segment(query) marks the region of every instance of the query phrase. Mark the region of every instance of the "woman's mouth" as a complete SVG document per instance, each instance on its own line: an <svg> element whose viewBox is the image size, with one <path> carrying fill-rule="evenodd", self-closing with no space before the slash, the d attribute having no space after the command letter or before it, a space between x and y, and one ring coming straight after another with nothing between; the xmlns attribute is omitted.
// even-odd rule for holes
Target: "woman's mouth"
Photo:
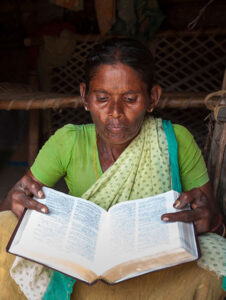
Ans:
<svg viewBox="0 0 226 300"><path fill-rule="evenodd" d="M125 126L119 125L108 125L107 128L110 132L117 133L122 131L124 127Z"/></svg>

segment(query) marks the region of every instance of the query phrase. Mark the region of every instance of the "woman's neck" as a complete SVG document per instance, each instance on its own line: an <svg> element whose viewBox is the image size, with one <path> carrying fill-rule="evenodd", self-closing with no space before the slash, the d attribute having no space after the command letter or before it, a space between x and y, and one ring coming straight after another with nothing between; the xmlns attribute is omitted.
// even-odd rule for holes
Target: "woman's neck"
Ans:
<svg viewBox="0 0 226 300"><path fill-rule="evenodd" d="M97 145L99 156L100 164L103 172L107 170L118 158L121 154L126 148L129 144L130 142L126 143L128 144L119 145L115 145L108 143L98 135L97 136Z"/></svg>

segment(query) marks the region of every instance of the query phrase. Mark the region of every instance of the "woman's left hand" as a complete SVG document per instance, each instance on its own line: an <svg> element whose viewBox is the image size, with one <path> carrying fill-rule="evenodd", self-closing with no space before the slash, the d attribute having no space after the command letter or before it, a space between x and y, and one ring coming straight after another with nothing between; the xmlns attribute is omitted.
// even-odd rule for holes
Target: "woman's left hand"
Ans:
<svg viewBox="0 0 226 300"><path fill-rule="evenodd" d="M199 188L195 188L189 191L181 193L181 194L175 202L174 207L178 209L184 209L189 203L192 210L185 210L173 213L168 213L161 216L161 220L168 222L182 221L183 222L194 222L195 227L198 234L209 232L217 225L219 218L220 212L217 204L213 197L210 183L208 183Z"/></svg>

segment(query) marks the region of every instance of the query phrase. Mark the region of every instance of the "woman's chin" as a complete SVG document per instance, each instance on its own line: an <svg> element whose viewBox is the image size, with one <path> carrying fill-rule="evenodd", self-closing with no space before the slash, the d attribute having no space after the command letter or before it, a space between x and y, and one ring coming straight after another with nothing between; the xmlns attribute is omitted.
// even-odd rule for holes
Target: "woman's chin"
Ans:
<svg viewBox="0 0 226 300"><path fill-rule="evenodd" d="M105 141L111 144L115 144L119 145L126 144L130 143L133 139L135 137L131 137L124 133L120 131L108 131L104 136Z"/></svg>

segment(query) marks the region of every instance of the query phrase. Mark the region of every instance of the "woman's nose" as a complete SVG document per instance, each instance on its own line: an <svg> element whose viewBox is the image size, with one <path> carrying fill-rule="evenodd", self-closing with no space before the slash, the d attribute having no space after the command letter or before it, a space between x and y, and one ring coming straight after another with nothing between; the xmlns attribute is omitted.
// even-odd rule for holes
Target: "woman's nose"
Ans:
<svg viewBox="0 0 226 300"><path fill-rule="evenodd" d="M118 99L114 99L113 101L113 98L110 102L109 109L109 115L111 115L115 118L119 118L123 113L123 107L121 101Z"/></svg>

